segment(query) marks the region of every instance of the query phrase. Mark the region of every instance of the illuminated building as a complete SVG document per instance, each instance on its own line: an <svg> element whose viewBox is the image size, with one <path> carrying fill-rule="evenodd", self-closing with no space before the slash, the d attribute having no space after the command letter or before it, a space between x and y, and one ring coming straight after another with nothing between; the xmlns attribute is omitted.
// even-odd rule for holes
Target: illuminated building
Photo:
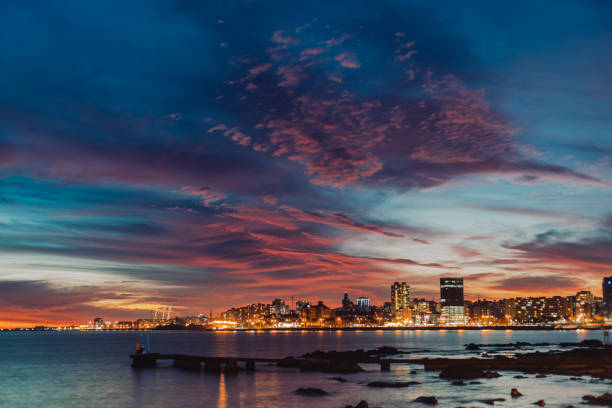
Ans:
<svg viewBox="0 0 612 408"><path fill-rule="evenodd" d="M270 307L270 314L277 317L283 316L289 314L290 310L289 311L289 306L285 304L283 300L279 298L275 299L274 299Z"/></svg>
<svg viewBox="0 0 612 408"><path fill-rule="evenodd" d="M361 296L357 298L357 307L361 309L366 309L370 307L370 298L368 297Z"/></svg>
<svg viewBox="0 0 612 408"><path fill-rule="evenodd" d="M392 312L397 315L404 315L409 312L410 302L410 286L405 282L395 282L391 287L391 304Z"/></svg>
<svg viewBox="0 0 612 408"><path fill-rule="evenodd" d="M311 322L321 322L331 318L332 316L330 308L325 305L320 300L317 305L312 307L308 309L308 317Z"/></svg>
<svg viewBox="0 0 612 408"><path fill-rule="evenodd" d="M311 307L311 303L307 301L297 301L295 305L296 312L301 315L301 311L305 309L309 309Z"/></svg>
<svg viewBox="0 0 612 408"><path fill-rule="evenodd" d="M602 287L603 300L606 308L607 308L608 313L612 313L612 276L603 278Z"/></svg>
<svg viewBox="0 0 612 408"><path fill-rule="evenodd" d="M591 320L593 316L594 299L592 293L589 291L578 291L575 297L575 320L578 322L587 322Z"/></svg>
<svg viewBox="0 0 612 408"><path fill-rule="evenodd" d="M100 330L104 328L104 322L103 318L98 317L93 320L92 327L93 329Z"/></svg>
<svg viewBox="0 0 612 408"><path fill-rule="evenodd" d="M452 325L462 325L466 323L464 302L463 279L461 278L440 278L441 318L443 324Z"/></svg>

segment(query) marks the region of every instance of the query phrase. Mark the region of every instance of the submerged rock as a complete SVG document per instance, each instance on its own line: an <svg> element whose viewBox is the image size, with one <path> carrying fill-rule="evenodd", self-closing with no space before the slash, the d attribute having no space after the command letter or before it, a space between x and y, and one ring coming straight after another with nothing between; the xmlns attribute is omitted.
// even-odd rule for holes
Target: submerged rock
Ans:
<svg viewBox="0 0 612 408"><path fill-rule="evenodd" d="M363 400L361 400L358 404L353 407L352 405L348 405L344 408L369 408L367 401Z"/></svg>
<svg viewBox="0 0 612 408"><path fill-rule="evenodd" d="M328 394L327 392L319 388L307 387L301 387L294 391L298 394L306 396L324 396Z"/></svg>
<svg viewBox="0 0 612 408"><path fill-rule="evenodd" d="M436 400L435 396L421 396L417 398L416 397L415 402L418 402L430 405L437 405L438 403L437 398Z"/></svg>
<svg viewBox="0 0 612 408"><path fill-rule="evenodd" d="M468 343L470 344L466 345L466 350L479 350L480 348L477 344L473 343Z"/></svg>
<svg viewBox="0 0 612 408"><path fill-rule="evenodd" d="M513 398L517 398L523 395L515 388L512 388L510 393Z"/></svg>
<svg viewBox="0 0 612 408"><path fill-rule="evenodd" d="M505 398L492 398L494 399L490 399L480 400L480 402L490 405L494 405L496 401L497 402L501 402L505 401Z"/></svg>
<svg viewBox="0 0 612 408"><path fill-rule="evenodd" d="M464 386L467 384L464 381L460 380L456 380L452 382L451 385L456 386Z"/></svg>
<svg viewBox="0 0 612 408"><path fill-rule="evenodd" d="M498 373L493 371L485 371L477 367L465 364L457 364L459 365L449 366L442 370L439 376L440 378L449 379L458 379L456 380L465 379L488 378L496 378L502 376Z"/></svg>
<svg viewBox="0 0 612 408"><path fill-rule="evenodd" d="M545 401L543 400L539 400L535 402L534 405L543 406L545 406Z"/></svg>
<svg viewBox="0 0 612 408"><path fill-rule="evenodd" d="M413 381L403 382L391 382L375 381L367 384L368 387L383 388L398 388L407 387L413 385L417 385L421 383Z"/></svg>
<svg viewBox="0 0 612 408"><path fill-rule="evenodd" d="M364 370L356 362L352 361L313 360L307 359L297 359L293 357L287 357L277 363L278 366L283 367L297 368L303 371L314 371L343 374L360 372Z"/></svg>
<svg viewBox="0 0 612 408"><path fill-rule="evenodd" d="M583 398L586 402L586 404L592 405L607 406L612 407L612 394L608 393L605 393L600 396L596 397L592 395L587 395L583 396Z"/></svg>

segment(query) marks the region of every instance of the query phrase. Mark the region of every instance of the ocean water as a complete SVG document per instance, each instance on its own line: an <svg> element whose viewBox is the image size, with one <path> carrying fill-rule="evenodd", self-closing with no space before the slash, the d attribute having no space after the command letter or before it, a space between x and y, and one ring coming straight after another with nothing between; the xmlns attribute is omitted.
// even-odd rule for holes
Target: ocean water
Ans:
<svg viewBox="0 0 612 408"><path fill-rule="evenodd" d="M333 374L305 373L290 369L279 369L272 365L258 364L255 373L241 372L234 376L187 372L172 367L170 362L159 362L157 368L138 370L131 368L128 355L134 352L136 342L143 340L143 332L117 331L99 332L0 332L0 407L205 407L222 408L241 407L282 408L286 407L341 408L364 399L373 407L389 407L426 406L412 401L422 395L435 395L441 407L491 407L480 400L505 397L504 402L496 402L495 406L530 407L536 400L545 399L547 407L565 407L570 404L577 406L584 394L601 394L612 390L611 382L587 378L572 382L565 376L549 376L540 380L529 374L526 379L513 379L513 372L501 372L504 376L494 379L481 379L482 384L459 387L437 377L438 372L424 372L422 366L393 365L391 372L381 373L378 366L363 365L365 372L341 376L348 380L343 383L332 380ZM370 349L385 345L408 351L405 357L440 356L478 356L465 351L464 345L471 342L484 344L517 342L576 342L586 339L603 339L602 331L428 331L398 331L330 332L217 332L149 331L152 351L204 355L270 357L296 356L315 350L339 350ZM373 389L365 386L369 381L417 381L422 384L400 389ZM316 387L324 389L329 395L321 397L307 397L294 394L297 387ZM510 388L517 388L524 396L515 400L510 397Z"/></svg>

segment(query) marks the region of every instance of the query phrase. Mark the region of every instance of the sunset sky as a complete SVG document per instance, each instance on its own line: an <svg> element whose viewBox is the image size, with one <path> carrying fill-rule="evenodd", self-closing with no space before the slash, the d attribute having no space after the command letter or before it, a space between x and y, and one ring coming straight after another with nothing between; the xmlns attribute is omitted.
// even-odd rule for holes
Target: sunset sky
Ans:
<svg viewBox="0 0 612 408"><path fill-rule="evenodd" d="M371 296L376 305L388 300L392 281L408 281L415 297L438 299L440 276L464 277L466 298L499 298L534 294L567 295L586 289L601 297L601 278L612 274L612 7L608 1L513 2L345 1L258 1L205 2L183 1L8 1L0 9L0 327L86 322L94 317L135 320L160 305L170 305L179 314L206 313L277 297L339 305L343 293Z"/></svg>

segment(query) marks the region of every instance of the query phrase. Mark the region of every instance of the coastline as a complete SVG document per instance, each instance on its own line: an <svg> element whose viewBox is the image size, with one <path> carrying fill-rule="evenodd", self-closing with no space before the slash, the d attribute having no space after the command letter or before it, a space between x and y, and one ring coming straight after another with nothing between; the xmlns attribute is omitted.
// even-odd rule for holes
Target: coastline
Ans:
<svg viewBox="0 0 612 408"><path fill-rule="evenodd" d="M217 329L200 327L187 326L183 327L161 326L156 328L140 329L136 328L124 329L68 329L47 327L43 329L37 328L28 328L0 329L0 332L19 332L76 331L92 332L101 331L107 332L172 331L209 332L338 332L385 331L383 332L396 331L437 331L441 332L448 331L557 331L580 330L592 331L593 330L612 330L612 324L594 326L586 326L570 325L566 326L552 325L537 325L531 326L527 325L515 326L417 326L395 327L327 327L293 328L221 328Z"/></svg>

